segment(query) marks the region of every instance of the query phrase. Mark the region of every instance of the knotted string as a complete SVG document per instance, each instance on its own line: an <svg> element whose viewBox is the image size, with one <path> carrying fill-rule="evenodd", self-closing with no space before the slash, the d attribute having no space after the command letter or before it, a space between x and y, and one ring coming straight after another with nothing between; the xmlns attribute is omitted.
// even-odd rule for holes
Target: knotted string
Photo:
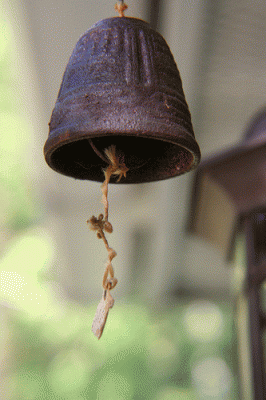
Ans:
<svg viewBox="0 0 266 400"><path fill-rule="evenodd" d="M120 0L117 4L116 2L115 8L117 12L118 10L119 16L120 17L124 17L124 12L128 7L125 3L124 5L124 0Z"/></svg>
<svg viewBox="0 0 266 400"><path fill-rule="evenodd" d="M97 231L97 237L103 240L108 253L108 257L104 274L103 281L102 285L105 290L110 290L114 288L117 284L117 280L114 276L114 270L112 265L112 261L116 254L115 250L111 249L109 245L104 232L112 233L113 229L112 225L108 220L108 212L109 208L108 197L108 185L110 181L111 176L114 175L118 176L118 183L123 176L125 177L128 170L123 160L120 160L116 153L114 144L107 149L106 148L105 153L109 163L109 166L104 170L105 180L103 183L101 188L102 192L102 202L104 206L104 215L100 214L97 219L94 215L87 221L91 230Z"/></svg>

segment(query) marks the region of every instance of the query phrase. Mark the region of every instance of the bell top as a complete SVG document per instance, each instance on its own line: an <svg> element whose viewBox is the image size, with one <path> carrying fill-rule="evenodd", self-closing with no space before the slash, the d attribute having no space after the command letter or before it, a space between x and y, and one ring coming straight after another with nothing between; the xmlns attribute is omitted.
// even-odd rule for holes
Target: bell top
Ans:
<svg viewBox="0 0 266 400"><path fill-rule="evenodd" d="M142 20L124 17L115 17L100 21L92 26L79 40L71 56L63 79L58 97L65 96L70 91L77 90L86 91L88 85L98 85L101 90L103 85L109 85L114 89L133 87L138 88L155 88L162 87L170 92L175 96L177 94L180 99L186 106L180 76L173 57L163 37L158 33L152 30L148 24Z"/></svg>
<svg viewBox="0 0 266 400"><path fill-rule="evenodd" d="M195 167L199 161L200 155L199 148L195 140L190 115L183 91L180 76L173 57L168 46L162 36L151 28L146 22L134 18L116 17L99 21L83 34L77 43L65 71L55 107L50 122L50 133L44 149L47 163L57 171L81 179L102 180L102 168L105 162L95 154L88 141L92 140L101 153L110 144L114 144L123 155L125 163L129 168L128 177L121 183L136 183L163 179L183 173ZM87 147L87 158L82 154ZM143 140L136 142L136 138Z"/></svg>

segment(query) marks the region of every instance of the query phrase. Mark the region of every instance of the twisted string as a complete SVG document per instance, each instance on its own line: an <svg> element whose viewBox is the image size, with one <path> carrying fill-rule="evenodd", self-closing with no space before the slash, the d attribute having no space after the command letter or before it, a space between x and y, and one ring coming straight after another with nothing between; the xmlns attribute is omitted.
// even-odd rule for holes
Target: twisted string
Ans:
<svg viewBox="0 0 266 400"><path fill-rule="evenodd" d="M113 289L116 285L118 281L114 276L114 270L112 265L112 261L116 254L115 250L112 249L109 245L104 232L112 233L113 229L112 225L108 220L108 212L109 208L108 197L108 185L110 181L111 176L114 175L118 176L118 182L123 176L125 177L128 170L124 162L120 160L115 151L115 146L113 145L104 151L109 162L109 166L104 170L105 180L103 183L101 188L102 192L102 202L104 206L104 215L100 214L97 219L94 215L87 222L91 230L97 231L97 237L103 240L108 253L108 258L106 264L106 268L104 273L102 286L105 290L109 290Z"/></svg>
<svg viewBox="0 0 266 400"><path fill-rule="evenodd" d="M115 8L117 12L118 10L119 16L120 17L124 17L124 12L128 7L125 3L124 5L124 0L120 0L120 1L116 3Z"/></svg>

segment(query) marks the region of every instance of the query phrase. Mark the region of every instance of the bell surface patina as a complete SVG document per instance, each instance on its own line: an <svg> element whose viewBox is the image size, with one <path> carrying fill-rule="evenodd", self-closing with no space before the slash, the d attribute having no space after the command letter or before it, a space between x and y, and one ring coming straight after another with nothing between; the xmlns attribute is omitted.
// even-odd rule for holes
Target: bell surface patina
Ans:
<svg viewBox="0 0 266 400"><path fill-rule="evenodd" d="M76 45L66 68L51 119L49 136L44 147L45 158L50 167L60 173L79 179L103 181L102 169L107 166L103 150L115 144L117 153L129 169L127 176L118 183L136 183L156 181L180 175L196 167L200 159L200 150L194 136L190 113L186 102L178 69L170 50L163 37L142 20L125 17L115 17L99 21L83 34ZM111 182L115 183L116 179L112 177Z"/></svg>

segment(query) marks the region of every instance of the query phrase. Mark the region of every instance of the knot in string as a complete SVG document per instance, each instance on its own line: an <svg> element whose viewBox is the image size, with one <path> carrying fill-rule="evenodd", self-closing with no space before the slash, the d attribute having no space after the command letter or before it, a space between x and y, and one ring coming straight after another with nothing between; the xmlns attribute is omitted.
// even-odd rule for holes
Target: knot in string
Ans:
<svg viewBox="0 0 266 400"><path fill-rule="evenodd" d="M99 214L98 218L92 216L87 222L89 225L90 229L97 232L97 237L103 240L108 253L108 257L104 274L103 281L102 285L105 290L109 290L113 289L116 285L118 281L114 276L114 272L112 264L112 259L116 256L116 252L111 248L110 248L104 232L112 233L113 229L112 225L108 220L108 211L109 207L108 200L108 185L110 181L111 176L114 175L118 176L118 182L123 176L125 177L128 170L123 160L116 155L115 146L113 145L104 151L107 157L109 162L109 166L104 170L105 180L102 185L102 202L104 205L104 214Z"/></svg>
<svg viewBox="0 0 266 400"><path fill-rule="evenodd" d="M120 0L120 1L116 3L115 8L117 12L118 10L119 16L120 17L124 17L124 11L129 7L126 4L125 5L123 0Z"/></svg>

